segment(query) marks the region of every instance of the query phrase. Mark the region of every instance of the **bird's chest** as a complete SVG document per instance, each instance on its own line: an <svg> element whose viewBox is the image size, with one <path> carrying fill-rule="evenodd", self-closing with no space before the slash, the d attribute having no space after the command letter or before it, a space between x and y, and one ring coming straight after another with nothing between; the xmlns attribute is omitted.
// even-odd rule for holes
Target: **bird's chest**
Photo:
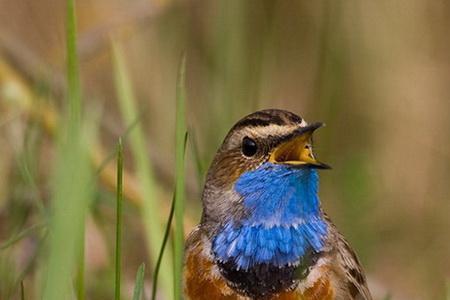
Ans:
<svg viewBox="0 0 450 300"><path fill-rule="evenodd" d="M184 275L185 293L187 299L198 300L214 299L243 300L257 299L272 300L314 300L333 300L335 293L331 284L326 265L319 265L315 262L308 268L299 267L281 268L264 265L244 271L240 271L229 265L217 263L212 257L206 243L199 243L194 247L190 248L186 254ZM318 258L310 258L315 260Z"/></svg>

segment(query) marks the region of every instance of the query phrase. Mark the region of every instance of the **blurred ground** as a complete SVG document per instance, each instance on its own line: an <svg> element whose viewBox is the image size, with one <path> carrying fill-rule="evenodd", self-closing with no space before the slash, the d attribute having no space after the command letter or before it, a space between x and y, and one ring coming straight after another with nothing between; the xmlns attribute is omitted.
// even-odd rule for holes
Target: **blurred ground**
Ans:
<svg viewBox="0 0 450 300"><path fill-rule="evenodd" d="M169 1L78 0L77 5L82 85L86 111L99 111L100 138L95 153L106 156L126 127L118 110L111 59L111 38L119 41L124 48L134 90L138 100L156 178L161 187L161 215L166 216L172 188L174 164L175 87L177 68L183 50L187 57L188 121L191 133L199 145L200 167L196 169L191 148L188 154L188 228L196 223L200 213L199 197L203 174L226 132L237 119L256 109L274 107L292 110L310 121L319 120L328 123L316 139L318 156L333 166L333 171L322 173L321 194L323 205L359 253L378 300L389 294L395 299L444 299L446 282L450 281L450 117L450 36L450 4L445 1L302 1L290 2L260 1ZM0 0L0 239L2 243L20 229L40 222L39 211L45 209L49 196L49 178L54 152L53 132L64 97L65 81L65 6L63 1ZM99 180L95 203L87 223L88 299L106 299L111 297L114 226L113 195L106 175ZM25 286L32 295L40 275L39 242L41 236L36 233L0 253L0 299L16 294L13 283L20 274L25 274ZM125 276L131 288L136 268L146 255L136 203L126 206L124 238ZM130 157L127 167L132 177L133 169ZM128 187L133 194L133 183L130 179Z"/></svg>

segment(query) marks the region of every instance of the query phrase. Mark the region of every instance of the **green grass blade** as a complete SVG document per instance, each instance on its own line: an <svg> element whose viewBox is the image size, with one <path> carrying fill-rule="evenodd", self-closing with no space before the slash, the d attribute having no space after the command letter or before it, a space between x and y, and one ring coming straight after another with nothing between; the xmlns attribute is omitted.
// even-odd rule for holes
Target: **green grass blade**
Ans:
<svg viewBox="0 0 450 300"><path fill-rule="evenodd" d="M67 76L68 86L66 115L62 119L62 125L58 133L58 143L56 164L53 174L52 205L52 213L50 227L49 255L47 265L47 272L44 280L43 299L68 299L73 296L72 279L74 267L77 266L77 293L78 299L84 299L84 230L85 218L92 192L92 172L88 152L88 147L91 140L92 128L81 128L81 93L78 60L76 50L76 21L74 0L67 0Z"/></svg>
<svg viewBox="0 0 450 300"><path fill-rule="evenodd" d="M155 270L153 273L152 295L151 299L154 300L156 299L156 292L158 284L159 269L161 268L161 264L165 248L166 248L167 241L169 238L170 229L172 225L173 214L175 209L175 195L174 195L172 200L172 204L170 208L169 218L167 221L166 229L164 233L164 238L161 246L161 250L159 252L158 259L156 262Z"/></svg>
<svg viewBox="0 0 450 300"><path fill-rule="evenodd" d="M174 214L175 204L175 192L172 198L172 199L172 201L169 216L166 225L163 241L156 264L153 276L153 283L151 299L154 300L156 299L157 284L158 280L159 270L161 265L162 259L168 239L172 225L173 218ZM186 147L188 136L187 132L185 135L184 142L184 150L186 150Z"/></svg>
<svg viewBox="0 0 450 300"><path fill-rule="evenodd" d="M133 296L132 300L141 300L141 299L143 295L144 277L145 273L145 265L143 262L139 267L136 275L135 288L134 286Z"/></svg>
<svg viewBox="0 0 450 300"><path fill-rule="evenodd" d="M158 258L156 262L152 283L153 284L152 289L152 293L151 298L152 300L156 300L156 295L157 287L159 272L163 256L168 239L170 232L172 222L174 213L175 195L176 194L174 194L169 215L167 222L165 231L162 244L161 247Z"/></svg>
<svg viewBox="0 0 450 300"><path fill-rule="evenodd" d="M67 79L68 83L69 111L67 112L69 120L68 123L70 133L76 133L79 129L81 117L81 89L79 75L79 65L77 51L77 25L75 0L67 0L66 30L67 58ZM84 222L80 225L81 229L80 245L78 245L78 267L76 279L77 296L79 300L84 300L84 259L84 237L85 227Z"/></svg>
<svg viewBox="0 0 450 300"><path fill-rule="evenodd" d="M185 142L186 129L185 114L186 91L185 90L185 56L183 56L180 67L177 81L176 112L176 168L175 173L176 177L175 190L175 220L176 218L174 241L174 294L176 300L182 299L182 276L184 252L184 224L185 186L185 176L184 172L185 168L184 164Z"/></svg>
<svg viewBox="0 0 450 300"><path fill-rule="evenodd" d="M122 140L123 139L119 138L117 153L117 190L116 195L117 199L116 208L116 234L115 257L115 299L118 300L120 299L121 281L121 252L122 230L122 211L123 189L123 149Z"/></svg>
<svg viewBox="0 0 450 300"><path fill-rule="evenodd" d="M138 122L129 134L130 146L135 162L137 177L139 181L143 199L141 211L146 234L147 247L149 251L149 255L152 262L156 262L161 244L163 239L163 224L158 211L156 208L160 206L156 199L156 186L149 159L142 126ZM130 124L134 123L139 116L129 77L127 73L125 61L121 47L118 43L113 43L113 56L115 72L115 83L117 91L120 109L125 123ZM161 286L167 299L171 299L173 294L173 267L171 259L171 255L165 255L161 266L160 277ZM165 250L171 254L171 248Z"/></svg>
<svg viewBox="0 0 450 300"><path fill-rule="evenodd" d="M99 175L104 169L108 164L111 161L117 156L117 149L110 151L109 153L100 164L97 168L95 172L96 176L100 176ZM136 118L134 122L128 125L124 132L121 136L122 143L124 142L126 143L127 138L129 134L138 123L140 119Z"/></svg>
<svg viewBox="0 0 450 300"><path fill-rule="evenodd" d="M68 92L69 102L68 109L69 123L75 126L80 123L81 115L81 91L79 73L79 65L77 53L77 32L76 25L77 27L75 7L75 0L67 0L66 30L67 56L67 70Z"/></svg>
<svg viewBox="0 0 450 300"><path fill-rule="evenodd" d="M83 252L85 214L87 210L92 191L92 175L90 162L87 149L89 144L87 141L71 137L68 142L62 144L58 152L58 158L54 175L52 218L50 228L50 252L48 260L48 269L44 289L43 299L70 299L72 294L72 287L71 283L73 268L76 262L79 269L78 274L82 274L84 262L79 254ZM82 281L83 276L78 276L77 291L78 297L83 297L84 291ZM80 140L76 143L72 140Z"/></svg>

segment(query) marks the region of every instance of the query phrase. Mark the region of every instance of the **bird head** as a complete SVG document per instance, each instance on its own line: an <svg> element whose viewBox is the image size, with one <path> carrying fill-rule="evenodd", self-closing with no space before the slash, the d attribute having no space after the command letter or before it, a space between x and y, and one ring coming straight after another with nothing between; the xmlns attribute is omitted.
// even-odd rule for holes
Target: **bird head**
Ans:
<svg viewBox="0 0 450 300"><path fill-rule="evenodd" d="M313 154L312 143L312 136L314 131L321 127L323 123L307 123L300 117L288 111L271 109L259 111L251 114L238 121L231 129L225 138L214 159L208 172L203 197L204 208L202 222L212 224L219 224L230 218L239 219L244 219L253 213L264 208L275 216L284 213L276 209L285 207L289 203L277 203L277 195L292 192L286 180L295 181L294 185L308 184L317 177L314 169L327 169L329 166L317 160ZM267 219L265 214L258 216ZM267 201L267 197L271 197L271 201ZM281 196L280 201L287 198ZM245 205L246 197L249 203ZM307 203L309 199L302 199Z"/></svg>

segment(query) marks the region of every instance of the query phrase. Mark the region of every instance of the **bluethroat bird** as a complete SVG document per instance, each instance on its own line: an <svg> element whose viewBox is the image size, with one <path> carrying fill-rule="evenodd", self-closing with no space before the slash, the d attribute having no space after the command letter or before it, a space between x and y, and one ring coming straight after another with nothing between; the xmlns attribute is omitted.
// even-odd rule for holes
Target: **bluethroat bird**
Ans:
<svg viewBox="0 0 450 300"><path fill-rule="evenodd" d="M184 275L185 298L194 300L230 299L302 299L306 300L345 299L372 299L366 283L366 279L356 255L328 217L322 210L318 196L318 170L330 168L314 158L312 147L312 135L323 123L308 124L300 117L287 111L273 109L255 112L245 117L232 127L216 155L208 172L202 197L203 211L201 222L190 235L186 244Z"/></svg>

